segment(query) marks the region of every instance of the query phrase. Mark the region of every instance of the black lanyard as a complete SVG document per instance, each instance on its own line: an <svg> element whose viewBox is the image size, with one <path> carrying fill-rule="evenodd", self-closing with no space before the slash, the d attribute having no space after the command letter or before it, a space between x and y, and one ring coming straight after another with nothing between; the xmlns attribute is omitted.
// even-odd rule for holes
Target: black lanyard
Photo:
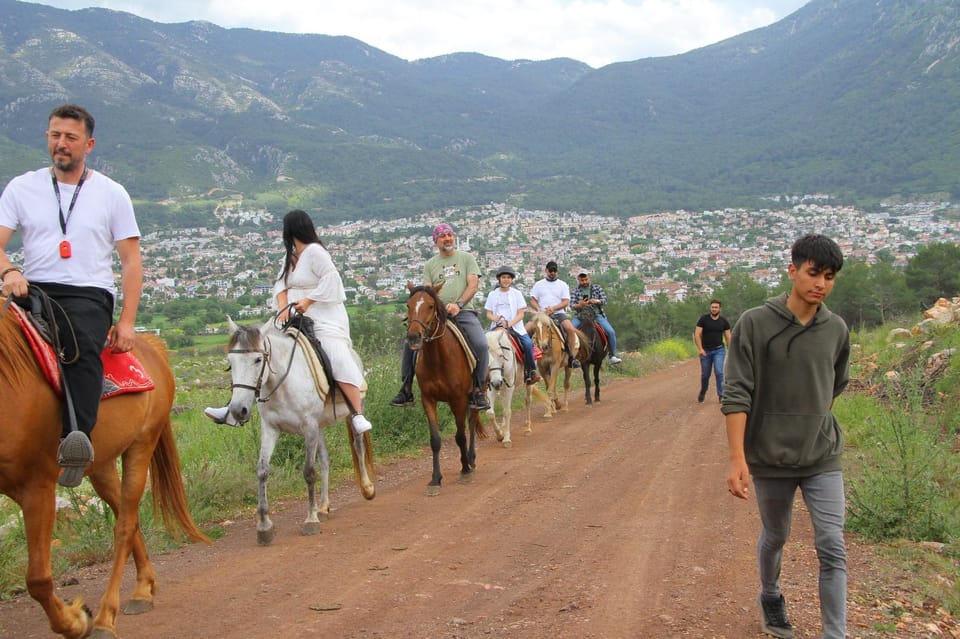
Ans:
<svg viewBox="0 0 960 639"><path fill-rule="evenodd" d="M85 169L76 187L69 205L67 213L65 218L62 208L61 196L58 183L55 174L51 171L51 175L53 186L58 202L58 206L59 220L63 235L66 236L66 225L73 211L77 198L87 176L87 170Z"/></svg>

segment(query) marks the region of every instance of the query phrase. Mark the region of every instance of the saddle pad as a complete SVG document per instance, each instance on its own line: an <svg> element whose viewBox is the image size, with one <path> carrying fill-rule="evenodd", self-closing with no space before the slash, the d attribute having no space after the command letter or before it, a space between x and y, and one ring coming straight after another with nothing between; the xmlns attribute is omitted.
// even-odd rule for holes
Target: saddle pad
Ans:
<svg viewBox="0 0 960 639"><path fill-rule="evenodd" d="M101 398L106 399L120 394L145 391L154 389L155 385L137 358L131 353L115 353L105 348L101 353L101 358L104 368L103 388ZM44 340L30 321L23 309L16 305L10 305L16 316L26 339L39 364L45 378L59 397L63 396L61 377L56 355L51 344Z"/></svg>
<svg viewBox="0 0 960 639"><path fill-rule="evenodd" d="M507 333L517 362L523 363L523 353L522 346L519 340L516 335L512 330L508 330Z"/></svg>
<svg viewBox="0 0 960 639"><path fill-rule="evenodd" d="M453 321L448 319L447 322L447 327L458 340L466 355L468 366L471 372L475 369L477 364L476 359L465 338L462 333Z"/></svg>
<svg viewBox="0 0 960 639"><path fill-rule="evenodd" d="M318 394L322 402L325 402L330 390L329 384L321 362L312 344L306 335L301 331L297 329L288 329L287 334L295 339L304 354L313 377Z"/></svg>

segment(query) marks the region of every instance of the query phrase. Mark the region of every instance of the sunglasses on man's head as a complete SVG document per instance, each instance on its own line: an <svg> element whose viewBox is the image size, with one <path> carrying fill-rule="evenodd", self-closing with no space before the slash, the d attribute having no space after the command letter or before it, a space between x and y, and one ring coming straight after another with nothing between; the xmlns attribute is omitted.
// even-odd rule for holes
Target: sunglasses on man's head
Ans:
<svg viewBox="0 0 960 639"><path fill-rule="evenodd" d="M550 273L556 273L557 271L557 269L547 269L547 272Z"/></svg>

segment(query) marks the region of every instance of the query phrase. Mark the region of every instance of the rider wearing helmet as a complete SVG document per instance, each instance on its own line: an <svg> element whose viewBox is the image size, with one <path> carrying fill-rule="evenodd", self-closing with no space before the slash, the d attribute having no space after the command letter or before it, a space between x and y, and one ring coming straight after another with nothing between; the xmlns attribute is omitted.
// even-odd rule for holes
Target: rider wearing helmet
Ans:
<svg viewBox="0 0 960 639"><path fill-rule="evenodd" d="M501 266L495 273L500 286L489 294L485 303L486 317L491 321L490 330L501 328L505 330L510 329L523 348L524 364L524 379L527 385L532 384L539 380L534 357L532 340L525 330L523 320L527 307L523 294L512 285L516 277L515 271L510 266Z"/></svg>

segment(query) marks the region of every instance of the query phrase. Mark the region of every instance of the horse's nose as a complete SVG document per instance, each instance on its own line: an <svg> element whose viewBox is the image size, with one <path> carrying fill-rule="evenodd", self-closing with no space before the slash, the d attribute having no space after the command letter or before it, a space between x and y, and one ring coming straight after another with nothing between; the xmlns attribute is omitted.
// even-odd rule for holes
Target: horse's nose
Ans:
<svg viewBox="0 0 960 639"><path fill-rule="evenodd" d="M501 386L503 381L501 377L497 377L495 378L491 378L490 383L491 386L495 389L499 390Z"/></svg>

